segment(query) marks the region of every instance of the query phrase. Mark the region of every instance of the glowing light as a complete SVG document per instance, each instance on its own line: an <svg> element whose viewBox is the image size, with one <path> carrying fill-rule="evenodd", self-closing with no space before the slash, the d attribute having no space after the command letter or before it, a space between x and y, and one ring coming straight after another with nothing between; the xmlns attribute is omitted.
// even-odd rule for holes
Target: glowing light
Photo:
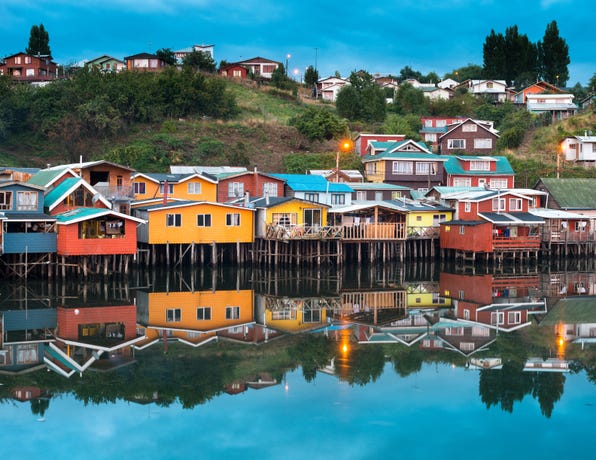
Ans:
<svg viewBox="0 0 596 460"><path fill-rule="evenodd" d="M78 308L74 310L74 314L77 315L80 313L79 309Z"/></svg>
<svg viewBox="0 0 596 460"><path fill-rule="evenodd" d="M343 152L349 152L352 150L353 146L353 141L349 139L345 139L341 141L340 146L340 150Z"/></svg>

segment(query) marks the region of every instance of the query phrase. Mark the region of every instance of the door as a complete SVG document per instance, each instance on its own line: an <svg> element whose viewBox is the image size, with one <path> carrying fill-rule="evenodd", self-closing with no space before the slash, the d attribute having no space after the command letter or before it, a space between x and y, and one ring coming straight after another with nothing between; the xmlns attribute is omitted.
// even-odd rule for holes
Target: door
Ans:
<svg viewBox="0 0 596 460"><path fill-rule="evenodd" d="M321 209L304 209L304 222L305 226L317 227L321 225Z"/></svg>

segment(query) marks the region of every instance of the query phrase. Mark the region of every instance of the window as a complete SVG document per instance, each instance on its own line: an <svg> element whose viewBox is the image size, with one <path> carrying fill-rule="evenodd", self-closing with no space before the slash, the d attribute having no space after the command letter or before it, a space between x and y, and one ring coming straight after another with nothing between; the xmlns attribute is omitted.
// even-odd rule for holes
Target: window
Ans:
<svg viewBox="0 0 596 460"><path fill-rule="evenodd" d="M181 214L166 214L166 226L169 227L181 227Z"/></svg>
<svg viewBox="0 0 596 460"><path fill-rule="evenodd" d="M146 184L142 182L135 182L133 185L134 194L145 194L146 192Z"/></svg>
<svg viewBox="0 0 596 460"><path fill-rule="evenodd" d="M431 127L433 126L432 121L433 120L428 119L426 121L425 119L424 126L427 127Z"/></svg>
<svg viewBox="0 0 596 460"><path fill-rule="evenodd" d="M305 193L305 200L313 202L318 202L319 200L319 194L317 193Z"/></svg>
<svg viewBox="0 0 596 460"><path fill-rule="evenodd" d="M320 209L304 209L304 223L306 226L313 227L320 226L322 218Z"/></svg>
<svg viewBox="0 0 596 460"><path fill-rule="evenodd" d="M267 194L272 197L277 197L278 195L278 184L274 182L267 182L263 184L263 194Z"/></svg>
<svg viewBox="0 0 596 460"><path fill-rule="evenodd" d="M466 145L465 139L448 139L448 143L447 148L450 149L465 149L465 143Z"/></svg>
<svg viewBox="0 0 596 460"><path fill-rule="evenodd" d="M493 87L493 82L489 81L487 83L486 81L486 86L488 89L492 89Z"/></svg>
<svg viewBox="0 0 596 460"><path fill-rule="evenodd" d="M470 187L471 185L471 178L454 178L453 181L453 186L456 187Z"/></svg>
<svg viewBox="0 0 596 460"><path fill-rule="evenodd" d="M233 77L242 77L242 71L238 69L233 69L232 71Z"/></svg>
<svg viewBox="0 0 596 460"><path fill-rule="evenodd" d="M509 211L521 211L522 209L522 199L520 198L510 198L509 203Z"/></svg>
<svg viewBox="0 0 596 460"><path fill-rule="evenodd" d="M15 57L15 64L21 64L21 58L22 57L19 56Z"/></svg>
<svg viewBox="0 0 596 460"><path fill-rule="evenodd" d="M402 196L401 192L396 191L392 191L391 194L391 199L394 200L401 198Z"/></svg>
<svg viewBox="0 0 596 460"><path fill-rule="evenodd" d="M470 162L470 170L475 171L490 171L490 162L485 160L473 160L471 161Z"/></svg>
<svg viewBox="0 0 596 460"><path fill-rule="evenodd" d="M240 307L238 306L233 306L231 307L226 307L226 319L228 320L232 320L239 319L240 317Z"/></svg>
<svg viewBox="0 0 596 460"><path fill-rule="evenodd" d="M506 208L505 198L493 198L492 203L492 210L495 211L504 211Z"/></svg>
<svg viewBox="0 0 596 460"><path fill-rule="evenodd" d="M229 226L240 226L240 214L238 213L229 213L227 214L226 215L226 225Z"/></svg>
<svg viewBox="0 0 596 460"><path fill-rule="evenodd" d="M464 235L465 233L465 227L464 225L460 225L459 228L459 233L460 235Z"/></svg>
<svg viewBox="0 0 596 460"><path fill-rule="evenodd" d="M377 169L376 167L376 163L370 163L370 162L366 164L366 174L371 175L377 174L376 173Z"/></svg>
<svg viewBox="0 0 596 460"><path fill-rule="evenodd" d="M197 320L211 320L211 307L198 307L197 310Z"/></svg>
<svg viewBox="0 0 596 460"><path fill-rule="evenodd" d="M31 56L25 56L24 59L24 63L26 64L30 64L32 63L32 59Z"/></svg>
<svg viewBox="0 0 596 460"><path fill-rule="evenodd" d="M508 188L508 183L507 179L503 178L498 178L500 179L490 179L489 183L491 189L504 189Z"/></svg>
<svg viewBox="0 0 596 460"><path fill-rule="evenodd" d="M463 312L463 319L465 320L469 320L470 318L470 310L468 309L464 309Z"/></svg>
<svg viewBox="0 0 596 460"><path fill-rule="evenodd" d="M0 192L0 210L8 210L12 209L12 192L8 191L4 192Z"/></svg>
<svg viewBox="0 0 596 460"><path fill-rule="evenodd" d="M512 311L514 312L508 312L508 324L517 324L521 323L521 312L517 311Z"/></svg>
<svg viewBox="0 0 596 460"><path fill-rule="evenodd" d="M462 132L477 132L477 126L476 124L468 123L463 125L462 126Z"/></svg>
<svg viewBox="0 0 596 460"><path fill-rule="evenodd" d="M461 342L460 345L460 350L465 352L469 352L474 351L475 347L475 344L472 342Z"/></svg>
<svg viewBox="0 0 596 460"><path fill-rule="evenodd" d="M272 220L273 224L284 226L296 225L297 216L296 213L272 213Z"/></svg>
<svg viewBox="0 0 596 460"><path fill-rule="evenodd" d="M493 147L492 140L491 138L484 138L480 139L474 139L474 148L477 149L490 149Z"/></svg>
<svg viewBox="0 0 596 460"><path fill-rule="evenodd" d="M35 76L35 69L29 68L25 71L26 76Z"/></svg>
<svg viewBox="0 0 596 460"><path fill-rule="evenodd" d="M421 222L422 220L422 216L418 215L417 217L416 215L416 220L417 222Z"/></svg>
<svg viewBox="0 0 596 460"><path fill-rule="evenodd" d="M21 211L25 210L36 211L38 207L38 192L17 192L17 210Z"/></svg>
<svg viewBox="0 0 596 460"><path fill-rule="evenodd" d="M317 323L321 322L321 310L319 309L308 309L303 311L303 322L306 323Z"/></svg>
<svg viewBox="0 0 596 460"><path fill-rule="evenodd" d="M201 183L194 182L190 182L187 184L187 188L188 194L201 194Z"/></svg>
<svg viewBox="0 0 596 460"><path fill-rule="evenodd" d="M435 175L436 173L436 163L432 162L419 162L417 163L416 164L416 175Z"/></svg>
<svg viewBox="0 0 596 460"><path fill-rule="evenodd" d="M575 224L575 231L578 232L582 232L586 231L587 223L586 221L576 221Z"/></svg>
<svg viewBox="0 0 596 460"><path fill-rule="evenodd" d="M123 176L117 176L116 180L117 190L120 191L122 190L123 184Z"/></svg>
<svg viewBox="0 0 596 460"><path fill-rule="evenodd" d="M494 325L500 325L504 324L504 313L502 312L491 312L491 324Z"/></svg>
<svg viewBox="0 0 596 460"><path fill-rule="evenodd" d="M471 212L471 202L465 202L464 205L464 212Z"/></svg>
<svg viewBox="0 0 596 460"><path fill-rule="evenodd" d="M345 195L343 194L332 194L331 197L331 204L334 205L341 205L345 204Z"/></svg>
<svg viewBox="0 0 596 460"><path fill-rule="evenodd" d="M367 199L366 192L367 191L357 191L356 194L356 200L363 201Z"/></svg>
<svg viewBox="0 0 596 460"><path fill-rule="evenodd" d="M411 161L394 161L392 165L392 170L393 174L408 175L412 175L414 170L413 169L413 162Z"/></svg>
<svg viewBox="0 0 596 460"><path fill-rule="evenodd" d="M197 214L197 226L200 227L211 227L211 214Z"/></svg>
<svg viewBox="0 0 596 460"><path fill-rule="evenodd" d="M436 127L445 127L447 125L447 121L445 120L437 120L436 123Z"/></svg>
<svg viewBox="0 0 596 460"><path fill-rule="evenodd" d="M167 193L171 195L171 193L172 195L174 190L173 188L173 184L170 184L168 183ZM162 194L163 196L164 192L165 184L161 182L160 187L160 194Z"/></svg>
<svg viewBox="0 0 596 460"><path fill-rule="evenodd" d="M228 183L228 197L238 197L243 196L244 192L244 183L240 182L232 182Z"/></svg>
<svg viewBox="0 0 596 460"><path fill-rule="evenodd" d="M181 321L181 309L179 308L172 308L166 310L166 322L177 322Z"/></svg>

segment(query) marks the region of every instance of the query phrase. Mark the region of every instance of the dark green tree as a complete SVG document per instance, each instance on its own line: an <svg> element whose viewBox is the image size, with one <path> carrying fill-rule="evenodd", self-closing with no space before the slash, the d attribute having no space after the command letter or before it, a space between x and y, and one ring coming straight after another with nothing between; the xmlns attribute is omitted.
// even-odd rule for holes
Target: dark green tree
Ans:
<svg viewBox="0 0 596 460"><path fill-rule="evenodd" d="M540 75L543 80L561 87L565 86L569 78L568 66L570 62L568 45L564 39L559 36L559 32L556 21L553 20L546 28L544 36L542 41L538 43L538 50L540 66Z"/></svg>
<svg viewBox="0 0 596 460"><path fill-rule="evenodd" d="M504 75L506 66L505 43L505 39L501 33L497 34L493 29L491 32L486 38L483 47L483 74L485 78L494 79L499 78Z"/></svg>
<svg viewBox="0 0 596 460"><path fill-rule="evenodd" d="M183 66L189 67L198 70L205 72L215 72L216 68L216 64L210 54L200 51L195 50L183 57Z"/></svg>
<svg viewBox="0 0 596 460"><path fill-rule="evenodd" d="M316 71L312 65L306 69L304 76L304 82L307 86L312 87L316 84L319 79L319 74L317 70Z"/></svg>
<svg viewBox="0 0 596 460"><path fill-rule="evenodd" d="M336 107L339 115L352 121L381 122L385 119L386 113L386 105L385 96L383 91L376 82L372 75L365 71L353 71L349 77L350 85L345 85L338 93L336 101Z"/></svg>
<svg viewBox="0 0 596 460"><path fill-rule="evenodd" d="M286 74L286 70L283 64L280 64L272 73L271 80L271 84L275 87L281 89L289 89L291 86L291 81Z"/></svg>
<svg viewBox="0 0 596 460"><path fill-rule="evenodd" d="M51 52L49 44L49 35L42 24L38 25L40 26L35 25L31 26L30 35L28 46L26 49L26 53L30 55L44 55L48 56L51 55Z"/></svg>
<svg viewBox="0 0 596 460"><path fill-rule="evenodd" d="M404 115L407 114L424 114L427 112L428 100L424 95L424 94L421 90L414 87L408 83L401 83L399 86L395 95L393 107L396 113Z"/></svg>
<svg viewBox="0 0 596 460"><path fill-rule="evenodd" d="M300 133L311 141L322 141L337 138L347 133L347 126L344 120L338 117L327 108L308 107L304 113L292 118L289 122L290 126L295 126Z"/></svg>
<svg viewBox="0 0 596 460"><path fill-rule="evenodd" d="M590 80L589 79L587 90L589 94L596 94L596 73L594 73Z"/></svg>
<svg viewBox="0 0 596 460"><path fill-rule="evenodd" d="M161 59L168 65L176 65L177 61L177 60L173 51L169 48L161 48L155 52L155 55Z"/></svg>
<svg viewBox="0 0 596 460"><path fill-rule="evenodd" d="M399 74L400 81L403 81L409 79L415 79L419 81L421 80L423 76L420 72L413 69L409 66L404 66L400 71L400 76Z"/></svg>
<svg viewBox="0 0 596 460"><path fill-rule="evenodd" d="M470 79L478 79L482 78L483 74L483 69L481 66L474 64L467 64L469 65L455 69L450 73L445 74L444 79L450 78L456 81L461 82Z"/></svg>

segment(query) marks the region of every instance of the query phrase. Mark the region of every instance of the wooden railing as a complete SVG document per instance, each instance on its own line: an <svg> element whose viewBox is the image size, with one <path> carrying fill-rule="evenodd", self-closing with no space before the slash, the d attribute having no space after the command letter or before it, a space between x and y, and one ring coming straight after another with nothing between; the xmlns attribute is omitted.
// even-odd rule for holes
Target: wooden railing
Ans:
<svg viewBox="0 0 596 460"><path fill-rule="evenodd" d="M381 240L406 240L406 228L404 223L367 223L342 226L308 226L298 225L284 226L267 224L265 238L275 240L323 239L338 239L352 241Z"/></svg>
<svg viewBox="0 0 596 460"><path fill-rule="evenodd" d="M497 237L493 238L493 249L539 249L541 244L541 240L539 235L534 236L510 237Z"/></svg>
<svg viewBox="0 0 596 460"><path fill-rule="evenodd" d="M562 243L595 242L595 233L587 231L583 232L575 232L552 230L545 230L542 235L542 241L549 242L558 243Z"/></svg>

